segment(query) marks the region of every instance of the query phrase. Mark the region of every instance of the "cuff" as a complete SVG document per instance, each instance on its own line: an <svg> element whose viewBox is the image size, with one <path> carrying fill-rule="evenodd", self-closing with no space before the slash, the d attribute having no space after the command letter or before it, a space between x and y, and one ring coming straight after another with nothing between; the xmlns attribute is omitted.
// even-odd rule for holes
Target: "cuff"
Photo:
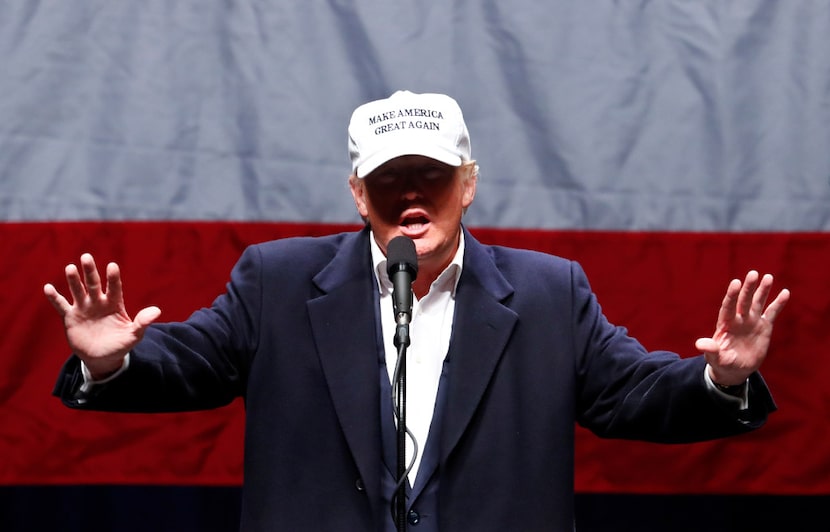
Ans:
<svg viewBox="0 0 830 532"><path fill-rule="evenodd" d="M81 361L81 369L84 381L79 390L82 393L87 393L91 390L93 386L104 384L111 381L116 378L127 370L129 366L130 354L128 353L124 358L121 367L112 374L105 378L98 380L94 380L89 370L83 361Z"/></svg>
<svg viewBox="0 0 830 532"><path fill-rule="evenodd" d="M748 379L742 384L734 386L730 386L728 392L722 389L726 387L718 386L711 378L709 372L709 363L704 367L704 379L708 389L721 398L739 406L740 411L749 409L748 384Z"/></svg>

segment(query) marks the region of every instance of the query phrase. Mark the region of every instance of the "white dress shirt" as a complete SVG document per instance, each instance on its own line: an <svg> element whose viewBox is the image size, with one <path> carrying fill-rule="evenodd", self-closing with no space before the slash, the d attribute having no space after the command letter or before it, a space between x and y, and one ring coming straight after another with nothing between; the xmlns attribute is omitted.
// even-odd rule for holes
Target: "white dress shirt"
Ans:
<svg viewBox="0 0 830 532"><path fill-rule="evenodd" d="M407 349L406 362L407 395L406 402L406 425L417 441L419 449L409 476L410 484L414 485L432 419L444 360L448 351L455 306L455 292L462 268L464 248L464 237L462 232L457 252L449 265L431 285L428 293L420 300L413 296L413 311L410 326L410 345ZM386 261L372 234L370 239L373 264L380 295L380 309L387 370L392 383L397 357L397 350L393 342L396 326L392 298L392 284L387 274ZM407 464L412 458L414 447L407 438Z"/></svg>

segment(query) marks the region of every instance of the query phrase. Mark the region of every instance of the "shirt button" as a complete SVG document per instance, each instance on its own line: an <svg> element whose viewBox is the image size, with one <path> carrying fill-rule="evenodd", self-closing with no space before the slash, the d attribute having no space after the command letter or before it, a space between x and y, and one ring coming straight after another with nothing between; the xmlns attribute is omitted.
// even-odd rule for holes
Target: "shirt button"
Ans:
<svg viewBox="0 0 830 532"><path fill-rule="evenodd" d="M414 510L410 510L409 514L408 515L408 520L409 524L413 525L417 525L420 521L420 517L419 513Z"/></svg>
<svg viewBox="0 0 830 532"><path fill-rule="evenodd" d="M355 487L358 491L362 492L365 488L361 478L357 478L355 482Z"/></svg>

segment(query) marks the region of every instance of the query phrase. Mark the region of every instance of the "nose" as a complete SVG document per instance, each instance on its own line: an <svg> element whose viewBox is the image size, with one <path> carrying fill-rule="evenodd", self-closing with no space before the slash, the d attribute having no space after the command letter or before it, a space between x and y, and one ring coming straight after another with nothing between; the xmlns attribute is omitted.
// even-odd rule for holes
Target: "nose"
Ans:
<svg viewBox="0 0 830 532"><path fill-rule="evenodd" d="M421 185L421 179L416 175L411 173L401 176L401 189L400 187L402 197L410 200L419 198L422 192Z"/></svg>

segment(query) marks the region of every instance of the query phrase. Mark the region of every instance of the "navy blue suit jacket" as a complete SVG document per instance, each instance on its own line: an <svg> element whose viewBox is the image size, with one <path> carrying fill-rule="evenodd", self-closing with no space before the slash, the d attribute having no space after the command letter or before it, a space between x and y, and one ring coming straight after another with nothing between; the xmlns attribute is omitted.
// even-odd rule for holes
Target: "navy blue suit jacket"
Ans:
<svg viewBox="0 0 830 532"><path fill-rule="evenodd" d="M690 442L741 433L761 425L775 406L759 374L750 379L750 411L741 412L706 389L703 357L683 358L669 352L648 352L623 329L607 322L578 263L537 252L481 245L467 231L464 264L456 295L456 311L437 413L411 505L422 512L418 529L496 531L573 530L574 421L602 436L666 442ZM164 411L212 408L244 396L246 408L245 468L242 525L244 531L287 530L371 531L389 529L391 521L388 505L390 465L384 458L384 442L390 441L385 369L368 230L324 237L283 239L248 247L234 269L226 293L182 323L153 325L131 355L130 369L112 382L80 395L79 360L69 359L54 390L71 407L125 411Z"/></svg>

